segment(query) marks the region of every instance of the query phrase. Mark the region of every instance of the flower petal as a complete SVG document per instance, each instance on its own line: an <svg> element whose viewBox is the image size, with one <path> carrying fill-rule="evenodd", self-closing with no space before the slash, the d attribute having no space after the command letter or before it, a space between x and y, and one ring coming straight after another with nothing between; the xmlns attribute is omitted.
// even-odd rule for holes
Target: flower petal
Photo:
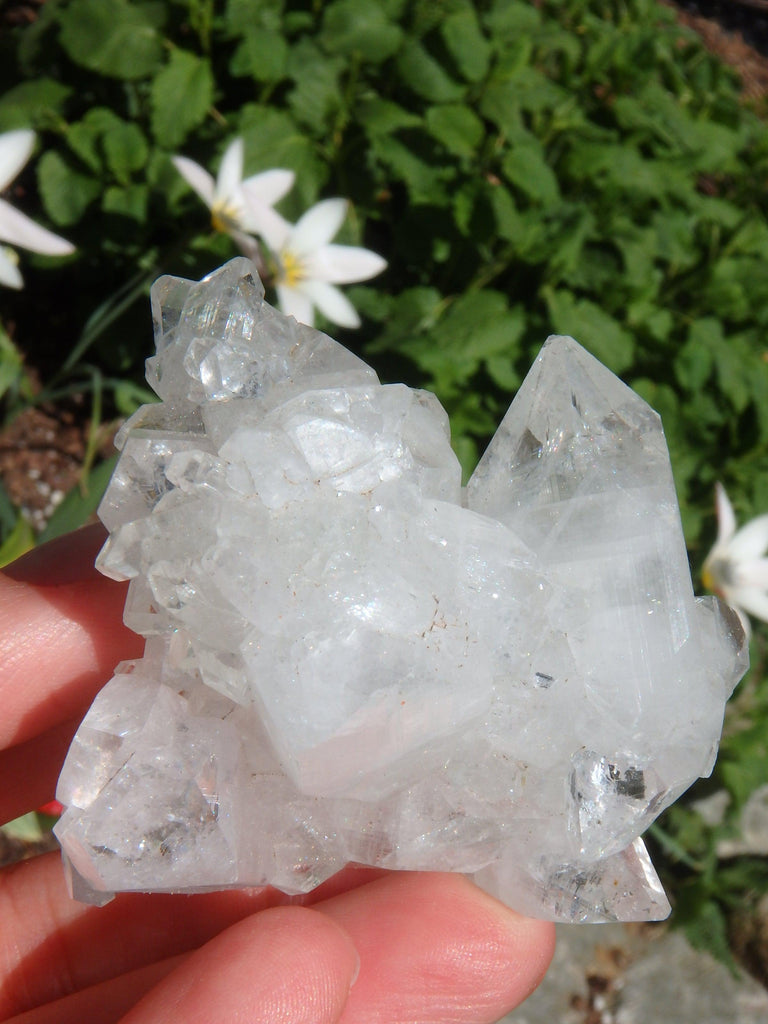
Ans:
<svg viewBox="0 0 768 1024"><path fill-rule="evenodd" d="M6 247L0 247L0 283L10 288L19 289L23 288L23 279L18 269L14 251Z"/></svg>
<svg viewBox="0 0 768 1024"><path fill-rule="evenodd" d="M203 201L209 209L213 206L215 190L214 179L202 166L188 158L181 156L173 156L172 161L177 170Z"/></svg>
<svg viewBox="0 0 768 1024"><path fill-rule="evenodd" d="M307 260L307 270L308 276L319 280L337 284L349 283L366 280L382 272L388 264L382 257L368 249L358 247L334 245L326 245L312 253Z"/></svg>
<svg viewBox="0 0 768 1024"><path fill-rule="evenodd" d="M733 603L736 607L761 620L768 622L768 595L762 590L754 588L743 588L734 593L734 598Z"/></svg>
<svg viewBox="0 0 768 1024"><path fill-rule="evenodd" d="M229 145L223 155L217 177L215 193L217 200L225 200L233 195L241 185L243 171L244 149L242 137L236 137Z"/></svg>
<svg viewBox="0 0 768 1024"><path fill-rule="evenodd" d="M327 243L336 235L346 215L348 204L345 199L333 198L319 202L304 213L294 226L290 244L292 252L299 256L307 255Z"/></svg>
<svg viewBox="0 0 768 1024"><path fill-rule="evenodd" d="M355 328L360 326L361 320L354 306L340 290L332 285L325 282L314 280L306 280L302 282L301 288L327 319L342 327Z"/></svg>
<svg viewBox="0 0 768 1024"><path fill-rule="evenodd" d="M68 255L74 251L74 246L68 241L40 226L0 198L0 240L10 243L35 252L50 255Z"/></svg>
<svg viewBox="0 0 768 1024"><path fill-rule="evenodd" d="M736 584L737 588L755 588L768 590L768 558L759 558L738 563L735 570Z"/></svg>
<svg viewBox="0 0 768 1024"><path fill-rule="evenodd" d="M261 172L242 181L241 186L246 196L271 206L279 201L292 188L295 178L294 172L286 169L274 169Z"/></svg>
<svg viewBox="0 0 768 1024"><path fill-rule="evenodd" d="M259 241L251 235L237 229L232 229L228 232L237 244L243 254L249 259L256 263L257 267L263 263Z"/></svg>
<svg viewBox="0 0 768 1024"><path fill-rule="evenodd" d="M244 222L249 225L249 230L262 236L270 250L277 255L288 247L292 230L292 225L273 209L262 204L249 204L244 211Z"/></svg>
<svg viewBox="0 0 768 1024"><path fill-rule="evenodd" d="M286 247L291 232L292 226L269 205L257 199L251 197L250 193L243 187L241 192L240 219L241 226L245 231L262 236L272 250L277 252Z"/></svg>
<svg viewBox="0 0 768 1024"><path fill-rule="evenodd" d="M278 306L285 315L292 316L300 323L310 326L314 325L314 313L312 301L303 289L292 288L287 286L278 284L276 288L278 300Z"/></svg>
<svg viewBox="0 0 768 1024"><path fill-rule="evenodd" d="M761 557L768 549L768 513L757 517L743 526L728 543L729 556L736 561L745 561Z"/></svg>
<svg viewBox="0 0 768 1024"><path fill-rule="evenodd" d="M5 189L13 180L28 161L31 155L35 142L35 132L27 129L8 131L0 136L0 190Z"/></svg>
<svg viewBox="0 0 768 1024"><path fill-rule="evenodd" d="M715 503L717 518L718 530L716 544L718 546L728 541L736 533L736 520L732 505L722 484L717 481L715 492Z"/></svg>

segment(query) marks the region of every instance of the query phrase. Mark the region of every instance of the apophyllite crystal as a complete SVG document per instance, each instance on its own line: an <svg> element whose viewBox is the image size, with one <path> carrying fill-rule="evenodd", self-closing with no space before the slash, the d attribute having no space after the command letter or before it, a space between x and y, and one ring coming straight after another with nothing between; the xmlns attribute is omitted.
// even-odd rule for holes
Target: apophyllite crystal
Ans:
<svg viewBox="0 0 768 1024"><path fill-rule="evenodd" d="M56 829L78 899L104 903L116 890L189 891L270 884L291 893L307 892L349 862L394 868L463 871L511 906L530 915L568 921L653 919L670 908L639 836L661 811L713 765L726 700L747 664L738 618L714 599L695 599L660 418L643 401L569 337L548 339L464 493L444 411L430 393L380 383L373 370L330 338L281 315L266 303L253 266L238 258L199 283L165 276L152 289L157 354L147 362L147 379L163 401L140 409L119 435L120 460L99 512L111 535L97 562L103 573L130 582L124 620L147 639L144 658L120 664L80 726L61 774L57 797L67 808Z"/></svg>

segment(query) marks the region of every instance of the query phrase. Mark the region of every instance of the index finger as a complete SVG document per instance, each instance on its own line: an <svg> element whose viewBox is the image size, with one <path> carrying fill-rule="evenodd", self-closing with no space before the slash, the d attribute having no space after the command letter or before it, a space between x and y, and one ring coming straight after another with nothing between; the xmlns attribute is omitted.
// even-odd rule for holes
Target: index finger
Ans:
<svg viewBox="0 0 768 1024"><path fill-rule="evenodd" d="M141 655L144 641L121 623L127 585L104 578L94 569L94 560L107 535L99 524L51 541L11 564L0 575L0 705L4 709L0 722L0 750L30 741L37 735L84 714L98 689L110 678L117 661Z"/></svg>

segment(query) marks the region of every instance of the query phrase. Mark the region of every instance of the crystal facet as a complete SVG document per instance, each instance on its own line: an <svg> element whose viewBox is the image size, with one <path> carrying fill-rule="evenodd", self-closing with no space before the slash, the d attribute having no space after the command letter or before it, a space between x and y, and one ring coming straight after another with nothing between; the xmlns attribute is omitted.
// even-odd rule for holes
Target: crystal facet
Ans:
<svg viewBox="0 0 768 1024"><path fill-rule="evenodd" d="M141 408L119 433L120 461L98 512L111 534L97 562L102 573L130 583L124 621L147 639L143 658L120 664L79 728L61 774L57 797L68 808L56 827L76 898L102 904L116 891L191 891L272 884L290 893L306 893L350 861L392 868L462 871L522 913L569 922L663 918L670 908L639 836L661 811L713 765L726 699L746 667L745 641L737 617L717 600L694 597L666 445L658 415L571 338L549 338L464 492L446 415L434 396L399 385L381 385L373 370L332 340L267 306L253 265L238 258L200 282L161 277L151 295L158 353L147 362L147 377L163 403Z"/></svg>

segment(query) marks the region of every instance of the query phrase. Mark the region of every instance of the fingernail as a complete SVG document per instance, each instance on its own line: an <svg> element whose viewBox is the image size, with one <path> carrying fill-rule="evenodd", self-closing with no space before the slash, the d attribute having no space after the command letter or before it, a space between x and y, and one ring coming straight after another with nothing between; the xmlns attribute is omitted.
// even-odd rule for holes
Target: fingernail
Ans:
<svg viewBox="0 0 768 1024"><path fill-rule="evenodd" d="M49 587L66 585L85 581L99 575L94 566L94 561L107 536L105 528L100 524L93 524L52 540L31 550L3 569L3 574L10 579L35 586Z"/></svg>
<svg viewBox="0 0 768 1024"><path fill-rule="evenodd" d="M355 984L358 979L360 973L361 963L359 954L356 950L356 962L354 970L349 984L350 990Z"/></svg>

